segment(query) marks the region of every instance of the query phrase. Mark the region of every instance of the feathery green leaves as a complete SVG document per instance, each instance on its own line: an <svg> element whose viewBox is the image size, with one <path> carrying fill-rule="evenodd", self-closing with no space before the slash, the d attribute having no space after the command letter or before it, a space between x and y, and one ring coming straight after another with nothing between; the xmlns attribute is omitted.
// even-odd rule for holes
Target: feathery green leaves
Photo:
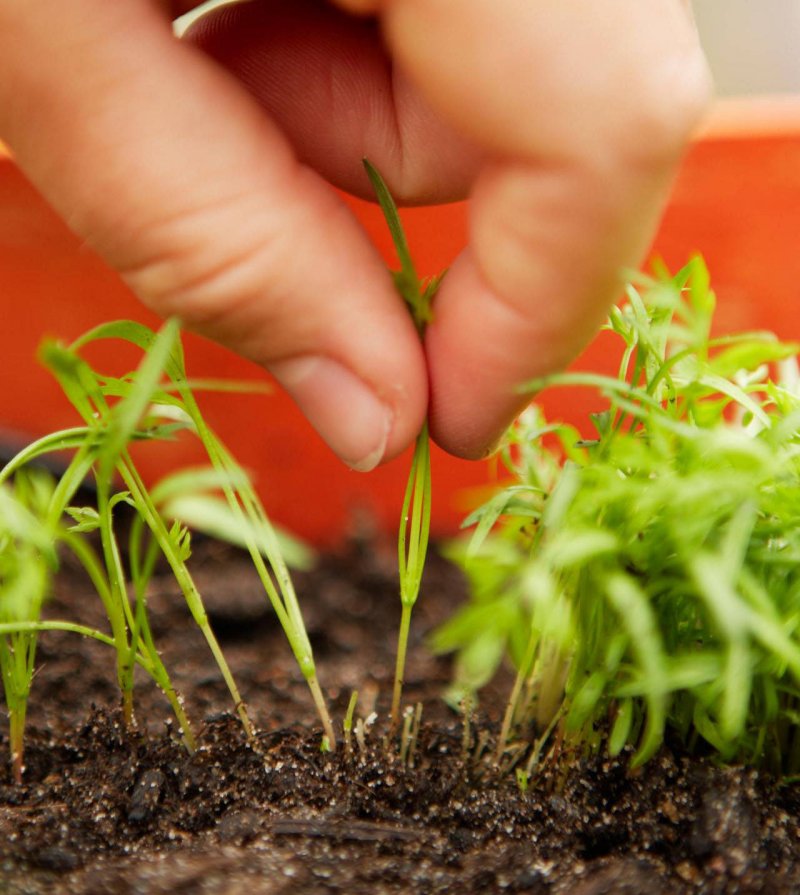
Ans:
<svg viewBox="0 0 800 895"><path fill-rule="evenodd" d="M625 304L611 311L607 327L621 339L622 355L617 378L582 372L557 374L526 384L531 393L546 387L593 387L605 398L608 407L594 418L596 434L582 436L569 426L546 423L532 406L511 433L504 458L514 480L468 520L476 526L471 547L451 548L473 583L472 601L434 635L435 648L461 651L458 697L470 682L487 680L506 652L518 668L518 685L502 740L515 732L535 736L557 711L566 741L593 748L604 731L611 753L635 745L634 764L645 762L660 747L669 726L691 749L703 741L727 760L745 760L794 775L800 766L797 729L800 668L800 394L795 345L761 332L711 338L714 299L703 262L696 258L673 278L662 271L629 287Z"/></svg>

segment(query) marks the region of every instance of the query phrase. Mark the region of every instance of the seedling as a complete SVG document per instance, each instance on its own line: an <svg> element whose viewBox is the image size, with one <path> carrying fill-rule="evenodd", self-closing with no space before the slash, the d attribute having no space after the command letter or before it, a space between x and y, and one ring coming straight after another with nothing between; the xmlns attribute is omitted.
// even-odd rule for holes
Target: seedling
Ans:
<svg viewBox="0 0 800 895"><path fill-rule="evenodd" d="M50 577L57 566L57 558L51 539L38 517L39 504L43 496L42 481L35 476L20 476L13 488L0 486L0 632L0 668L9 716L11 759L15 781L22 782L24 733L28 699L35 666L37 631L30 626L38 621L42 605L49 588Z"/></svg>
<svg viewBox="0 0 800 895"><path fill-rule="evenodd" d="M28 695L22 677L11 673L16 666L32 669L36 632L54 628L76 631L114 646L125 721L133 726L133 667L138 663L158 682L172 706L189 750L196 744L188 720L152 639L147 612L147 586L160 554L168 561L194 619L210 647L249 737L255 733L235 682L210 625L187 564L191 551L190 533L183 521L198 522L246 546L306 679L320 715L328 748L334 748L335 737L318 681L308 638L282 551L285 540L272 527L248 479L205 422L185 374L177 323L170 320L158 334L137 323L121 321L96 328L68 347L49 342L42 350L44 359L83 418L85 425L49 435L24 449L0 473L0 486L14 477L16 492L21 489L27 464L52 450L74 450L69 468L38 508L37 526L20 527L11 513L3 512L3 521L25 536L43 531L47 549L32 540L40 558L55 554L55 544L62 543L74 553L88 573L108 616L111 636L66 622L40 622L41 588L30 585L24 612L8 613L16 603L9 597L22 576L3 574L1 635L3 645L10 644L14 665L7 660L10 650L0 650L12 723L12 752L22 755L16 732L24 721L18 694ZM182 428L198 436L211 460L211 469L178 473L148 491L128 450L133 440L171 437ZM87 344L104 339L122 339L143 349L143 360L137 371L123 378L101 375L79 353ZM136 511L130 529L127 572L114 530L114 511L124 503ZM69 504L88 473L93 474L97 491L97 507L74 507ZM16 543L4 533L0 538L3 560L8 565ZM100 533L100 556L85 536L91 531ZM126 490L116 491L116 474L122 479ZM299 556L297 545L289 545L295 556ZM17 501L17 516L24 512ZM129 598L128 581L135 600Z"/></svg>
<svg viewBox="0 0 800 895"><path fill-rule="evenodd" d="M345 716L343 722L343 731L345 751L348 756L351 754L352 744L353 719L358 699L358 691L354 690L351 694Z"/></svg>
<svg viewBox="0 0 800 895"><path fill-rule="evenodd" d="M710 333L714 301L704 264L697 258L672 279L662 269L629 287L625 305L613 309L606 327L623 342L618 376L566 372L526 384L532 394L546 387L587 386L600 393L607 408L593 417L595 437L585 437L572 427L547 421L532 407L510 434L503 456L512 480L467 521L475 528L470 542L450 548L472 582L471 602L434 635L437 650L458 652L455 702L485 684L508 654L517 671L494 758L509 765L509 743L522 737L532 742L524 774L532 773L553 743L563 743L563 753L605 747L613 756L633 745L633 765L643 764L660 748L668 729L690 749L710 749L726 761L743 761L795 775L800 765L800 385L795 344L782 343L766 332L714 337Z"/></svg>
<svg viewBox="0 0 800 895"><path fill-rule="evenodd" d="M401 613L390 720L391 730L396 730L400 722L400 708L412 609L417 600L428 547L431 507L431 484L430 451L427 423L425 423L416 440L409 478L402 507L398 541L398 558L400 585ZM401 270L392 273L396 288L408 307L421 339L431 316L431 303L441 281L443 274L424 282L417 276L395 202L378 171L365 159L364 164L390 231Z"/></svg>

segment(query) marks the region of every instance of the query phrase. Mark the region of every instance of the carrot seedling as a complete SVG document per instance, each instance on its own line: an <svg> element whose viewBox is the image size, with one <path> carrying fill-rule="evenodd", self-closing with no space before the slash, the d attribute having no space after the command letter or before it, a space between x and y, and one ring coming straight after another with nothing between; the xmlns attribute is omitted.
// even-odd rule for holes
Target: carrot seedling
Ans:
<svg viewBox="0 0 800 895"><path fill-rule="evenodd" d="M281 540L272 526L254 489L240 467L205 421L186 375L182 348L177 333L166 356L163 368L170 387L157 389L148 402L138 401L138 407L161 416L162 421L176 418L200 440L209 458L230 512L225 522L233 520L255 566L262 584L284 630L309 688L322 723L324 735L333 749L336 741L332 725L317 677L312 652L290 575L281 550ZM246 730L252 735L252 727L235 683L208 621L198 592L181 553L180 528L168 528L126 451L117 466L134 502L171 567L194 618L204 635L228 686ZM149 357L159 344L160 335L137 323L122 321L98 327L77 340L68 350L73 357L86 345L98 340L121 339L140 347ZM126 392L125 381L97 378L97 387L110 389L110 393ZM125 425L134 414L128 413L121 425ZM82 396L76 406L83 406Z"/></svg>
<svg viewBox="0 0 800 895"><path fill-rule="evenodd" d="M431 482L430 449L427 422L416 439L410 473L402 507L398 541L398 554L401 606L401 614L390 720L392 730L396 730L400 722L400 708L412 609L418 597L428 547L431 507ZM364 164L387 223L400 264L400 270L392 273L396 288L407 305L421 339L431 316L431 304L443 274L424 283L417 275L395 203L381 175L368 161L364 159Z"/></svg>
<svg viewBox="0 0 800 895"><path fill-rule="evenodd" d="M52 509L58 489L49 476L36 470L17 468L12 485L4 481L0 486L0 567L0 655L6 700L9 709L12 762L15 781L21 782L25 712L35 665L35 649L39 632L56 630L71 632L95 639L114 648L118 656L118 679L123 690L128 676L119 673L131 660L144 669L171 699L188 749L194 749L194 742L190 728L152 641L146 650L134 647L118 604L113 602L112 590L100 559L85 536L86 532L96 530L99 524L96 511L86 509L66 511L80 521L69 527L60 517L53 522ZM50 591L51 574L57 567L58 549L62 544L72 553L87 572L106 609L112 628L112 637L86 626L62 620L40 620L42 606ZM7 466L0 476L6 478Z"/></svg>

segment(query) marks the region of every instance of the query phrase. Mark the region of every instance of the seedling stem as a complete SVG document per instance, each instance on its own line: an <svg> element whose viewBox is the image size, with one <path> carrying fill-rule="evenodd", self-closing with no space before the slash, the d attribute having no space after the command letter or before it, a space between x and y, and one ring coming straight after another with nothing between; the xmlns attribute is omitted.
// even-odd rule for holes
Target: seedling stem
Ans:
<svg viewBox="0 0 800 895"><path fill-rule="evenodd" d="M398 539L398 554L401 606L401 614L389 730L396 731L400 718L403 684L412 609L417 599L426 558L429 537L431 506L431 476L428 426L425 422L417 438L401 514ZM389 228L400 264L400 270L393 273L396 288L405 301L421 339L431 318L431 303L443 276L438 276L426 283L421 282L416 272L399 216L396 204L379 172L365 159L364 164Z"/></svg>

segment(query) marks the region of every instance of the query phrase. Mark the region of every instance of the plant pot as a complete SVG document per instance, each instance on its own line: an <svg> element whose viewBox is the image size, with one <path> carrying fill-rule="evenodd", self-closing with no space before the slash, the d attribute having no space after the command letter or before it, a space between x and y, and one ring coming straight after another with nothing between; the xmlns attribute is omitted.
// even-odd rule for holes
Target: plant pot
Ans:
<svg viewBox="0 0 800 895"><path fill-rule="evenodd" d="M798 334L795 303L800 294L800 99L791 97L782 100L762 99L721 103L686 157L652 250L674 269L697 251L706 258L719 299L718 325L725 330L768 328L787 338ZM34 360L37 345L45 335L69 339L104 320L129 316L154 325L156 319L140 307L115 274L73 236L25 180L9 156L0 154L0 290L5 302L0 377L0 421L8 443L76 422L74 414L52 379ZM337 461L286 396L277 390L266 396L202 395L202 403L210 421L243 464L252 470L269 512L276 520L315 543L330 544L340 540L363 519L388 532L395 530L408 467L407 455L366 476L350 472ZM405 211L403 215L420 271L428 275L446 267L464 243L466 228L466 204ZM437 537L455 532L470 503L469 490L489 483L492 464L465 462L433 451L434 501L432 528ZM189 375L264 380L262 370L201 338L186 337ZM178 464L202 459L189 440L174 443L143 448L139 460L144 473L151 479ZM597 401L590 392L560 393L542 398L547 413L581 425ZM386 258L391 259L390 241L377 206L347 199ZM582 366L610 368L605 344L600 337L577 363Z"/></svg>

